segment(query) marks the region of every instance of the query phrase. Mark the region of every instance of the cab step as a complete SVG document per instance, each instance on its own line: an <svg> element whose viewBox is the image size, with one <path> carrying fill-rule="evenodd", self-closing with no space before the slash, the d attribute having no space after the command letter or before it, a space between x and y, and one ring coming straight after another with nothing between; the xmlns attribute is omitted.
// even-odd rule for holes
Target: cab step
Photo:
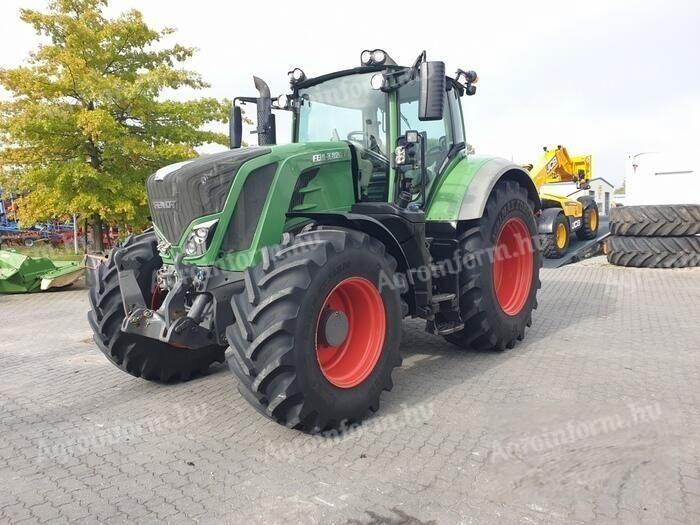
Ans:
<svg viewBox="0 0 700 525"><path fill-rule="evenodd" d="M436 322L432 320L428 320L426 324L426 332L431 333L437 335L448 335L457 332L461 331L464 327L464 322L452 322L451 321L434 323Z"/></svg>
<svg viewBox="0 0 700 525"><path fill-rule="evenodd" d="M454 301L456 297L457 296L453 293L439 293L441 294L436 294L432 296L432 303L434 304L438 304L444 302L450 301Z"/></svg>

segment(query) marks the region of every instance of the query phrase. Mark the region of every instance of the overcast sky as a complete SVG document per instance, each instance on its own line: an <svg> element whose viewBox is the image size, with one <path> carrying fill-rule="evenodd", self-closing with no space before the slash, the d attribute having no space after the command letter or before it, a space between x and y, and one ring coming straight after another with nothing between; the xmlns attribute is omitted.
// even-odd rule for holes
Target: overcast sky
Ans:
<svg viewBox="0 0 700 525"><path fill-rule="evenodd" d="M621 184L626 154L696 147L700 140L700 4L697 0L635 1L477 1L406 3L353 0L347 3L307 2L176 1L172 0L111 0L110 14L137 7L153 27L171 26L178 30L173 40L200 49L188 66L202 74L212 87L203 94L220 97L255 94L251 78L254 73L268 81L274 95L288 91L286 72L293 66L302 67L309 77L358 65L361 49L384 48L400 64L408 64L425 48L429 59L446 61L448 73L459 68L476 70L480 78L477 95L463 98L468 139L479 153L496 154L523 163L536 160L545 144L565 144L572 153L593 153L595 175ZM38 41L31 28L18 20L18 7L44 8L44 0L3 0L0 4L0 62L3 67L19 65Z"/></svg>

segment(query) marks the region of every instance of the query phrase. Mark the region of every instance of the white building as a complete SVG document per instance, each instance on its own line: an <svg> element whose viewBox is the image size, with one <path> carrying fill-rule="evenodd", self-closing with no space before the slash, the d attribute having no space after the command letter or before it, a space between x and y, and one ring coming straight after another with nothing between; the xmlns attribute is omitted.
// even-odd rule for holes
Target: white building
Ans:
<svg viewBox="0 0 700 525"><path fill-rule="evenodd" d="M698 158L683 152L677 154L646 152L628 156L625 181L626 191L624 205L700 204L700 162Z"/></svg>

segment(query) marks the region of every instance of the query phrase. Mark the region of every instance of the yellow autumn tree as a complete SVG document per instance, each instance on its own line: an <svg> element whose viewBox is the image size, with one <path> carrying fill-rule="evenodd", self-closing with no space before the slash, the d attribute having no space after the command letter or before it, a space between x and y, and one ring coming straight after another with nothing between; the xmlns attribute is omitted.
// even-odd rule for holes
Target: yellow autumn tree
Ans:
<svg viewBox="0 0 700 525"><path fill-rule="evenodd" d="M212 98L178 101L163 98L163 92L186 88L197 90L207 87L201 76L178 66L193 55L194 49L178 45L164 46L163 40L173 29L154 30L146 24L140 12L133 10L111 19L104 16L107 0L54 0L49 3L47 12L25 9L20 10L20 20L32 25L44 40L21 67L0 70L0 84L11 93L11 99L0 102L0 186L19 194L20 219L27 224L66 214L78 213L90 220L97 244L101 249L101 230L105 221L143 223L148 212L144 184L147 176L161 166L195 156L195 147L207 143L227 143L226 135L202 129L207 123L227 120L230 103Z"/></svg>

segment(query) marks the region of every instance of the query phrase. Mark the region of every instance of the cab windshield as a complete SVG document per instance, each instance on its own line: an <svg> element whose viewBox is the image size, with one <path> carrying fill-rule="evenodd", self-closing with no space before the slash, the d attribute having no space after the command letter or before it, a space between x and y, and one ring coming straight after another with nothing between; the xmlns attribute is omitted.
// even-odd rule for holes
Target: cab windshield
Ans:
<svg viewBox="0 0 700 525"><path fill-rule="evenodd" d="M369 82L373 73L363 73L338 77L299 91L300 103L297 119L298 142L327 141L347 141L354 147L357 153L360 197L362 201L386 201L388 197L388 183L390 167L389 157L388 96L380 90L374 90Z"/></svg>
<svg viewBox="0 0 700 525"><path fill-rule="evenodd" d="M338 77L299 91L300 105L298 116L298 142L321 141L349 141L358 146L388 157L387 142L387 95L381 91L372 89L369 78L375 73L364 73Z"/></svg>

